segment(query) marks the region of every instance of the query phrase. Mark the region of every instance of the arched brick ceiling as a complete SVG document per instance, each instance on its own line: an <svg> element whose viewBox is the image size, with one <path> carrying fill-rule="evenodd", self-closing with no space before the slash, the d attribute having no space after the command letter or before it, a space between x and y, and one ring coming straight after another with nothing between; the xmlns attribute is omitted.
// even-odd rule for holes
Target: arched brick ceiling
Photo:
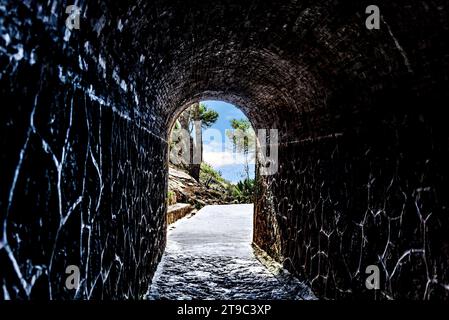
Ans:
<svg viewBox="0 0 449 320"><path fill-rule="evenodd" d="M412 5L380 3L384 24L382 30L370 31L365 28L365 2L302 1L279 1L271 3L236 1L215 3L208 1L138 1L133 5L109 8L110 14L122 24L122 30L110 32L109 41L113 41L127 68L126 72L137 81L137 85L146 87L148 94L146 107L159 109L166 126L187 102L202 98L216 98L239 104L258 127L281 127L286 135L307 136L331 133L341 127L348 127L347 121L353 121L363 108L369 108L369 97L379 89L389 87L397 77L429 70L414 70L416 61L427 52L424 29L435 30L435 19L443 20L445 12L432 10L433 16L426 15L426 8L438 7L438 1ZM396 24L396 17L412 13L412 19L400 19L401 24ZM418 29L412 23L420 20L420 29L410 37L410 30ZM119 46L130 46L134 50L120 50ZM433 57L428 64L437 63L438 57ZM344 126L340 124L342 118L346 118Z"/></svg>

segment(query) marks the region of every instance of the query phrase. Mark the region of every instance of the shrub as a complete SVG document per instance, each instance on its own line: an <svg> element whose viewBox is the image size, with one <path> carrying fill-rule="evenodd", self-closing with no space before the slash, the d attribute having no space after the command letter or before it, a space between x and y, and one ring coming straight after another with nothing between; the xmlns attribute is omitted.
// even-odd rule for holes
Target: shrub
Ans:
<svg viewBox="0 0 449 320"><path fill-rule="evenodd" d="M174 192L171 190L169 190L167 196L167 205L169 206L175 204L177 201L175 192Z"/></svg>
<svg viewBox="0 0 449 320"><path fill-rule="evenodd" d="M255 188L255 180L253 179L246 179L241 181L240 181L235 185L231 185L230 190L230 195L239 203L252 203L253 201L254 192Z"/></svg>

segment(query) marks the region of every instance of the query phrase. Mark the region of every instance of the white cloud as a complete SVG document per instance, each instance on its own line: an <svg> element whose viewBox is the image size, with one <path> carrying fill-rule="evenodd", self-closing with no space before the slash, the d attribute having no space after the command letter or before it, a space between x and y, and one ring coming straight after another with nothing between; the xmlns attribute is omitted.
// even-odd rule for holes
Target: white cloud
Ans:
<svg viewBox="0 0 449 320"><path fill-rule="evenodd" d="M232 151L232 147L228 144L225 145L219 141L212 141L207 144L203 144L203 161L211 165L215 168L219 168L224 166L244 164L245 160L243 153L236 153ZM252 152L248 155L250 164L254 164L254 153Z"/></svg>
<svg viewBox="0 0 449 320"><path fill-rule="evenodd" d="M217 168L229 165L243 164L245 161L244 156L241 154L237 154L230 152L203 152L203 160L214 167ZM254 159L250 159L249 163L254 163Z"/></svg>

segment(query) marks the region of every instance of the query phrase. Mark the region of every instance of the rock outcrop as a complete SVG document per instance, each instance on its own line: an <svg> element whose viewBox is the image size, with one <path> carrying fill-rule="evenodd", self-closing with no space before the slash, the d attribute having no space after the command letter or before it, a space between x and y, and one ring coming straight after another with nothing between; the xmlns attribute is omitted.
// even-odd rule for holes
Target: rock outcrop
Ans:
<svg viewBox="0 0 449 320"><path fill-rule="evenodd" d="M169 195L171 191L175 196L176 202L187 203L191 204L194 208L199 209L206 205L223 204L232 203L232 199L227 194L226 186L217 182L208 184L207 186L203 183L196 180L183 170L172 166L169 167Z"/></svg>

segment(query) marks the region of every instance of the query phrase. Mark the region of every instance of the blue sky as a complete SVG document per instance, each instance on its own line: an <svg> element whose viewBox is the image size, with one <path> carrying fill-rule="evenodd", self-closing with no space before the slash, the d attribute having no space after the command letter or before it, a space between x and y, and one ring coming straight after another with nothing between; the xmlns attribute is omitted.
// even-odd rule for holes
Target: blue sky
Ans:
<svg viewBox="0 0 449 320"><path fill-rule="evenodd" d="M244 178L244 160L243 155L234 153L232 149L232 144L226 136L226 130L231 130L230 119L248 119L238 108L231 104L220 101L202 101L208 108L217 111L219 115L217 122L210 127L213 130L203 129L203 161L207 163L217 170L221 172L223 177L231 182L235 183ZM253 178L255 169L254 160L250 160L250 177ZM221 137L221 141L217 140Z"/></svg>

